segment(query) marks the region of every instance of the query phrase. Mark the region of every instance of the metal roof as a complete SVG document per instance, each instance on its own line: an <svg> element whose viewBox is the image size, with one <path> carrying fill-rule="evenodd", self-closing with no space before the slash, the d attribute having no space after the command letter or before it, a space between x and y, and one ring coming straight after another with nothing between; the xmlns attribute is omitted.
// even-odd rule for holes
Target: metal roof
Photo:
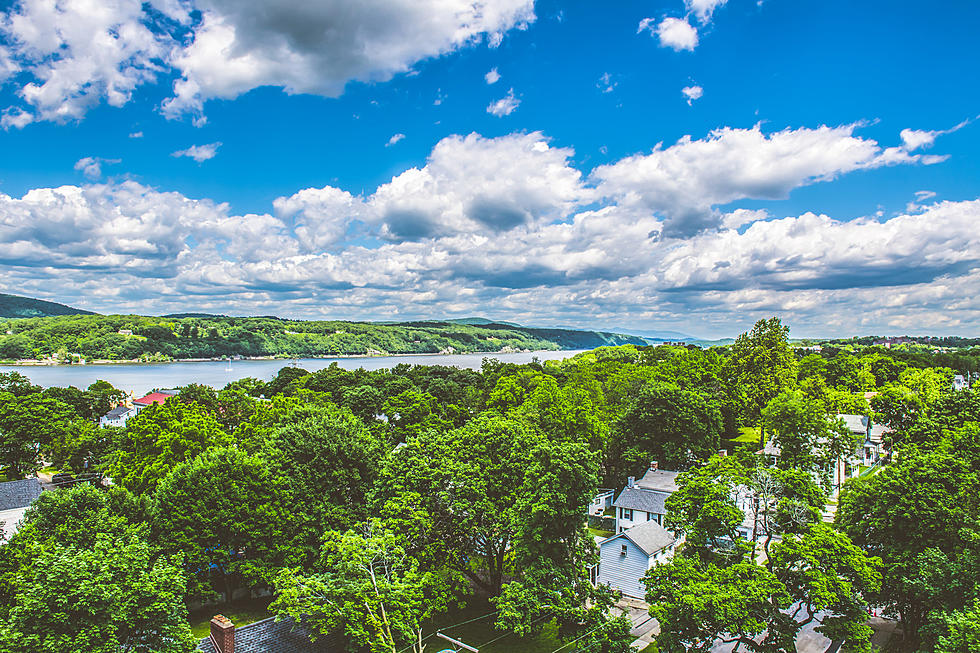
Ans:
<svg viewBox="0 0 980 653"><path fill-rule="evenodd" d="M648 469L642 477L635 482L636 485L642 488L669 493L675 492L679 489L676 483L676 479L680 472L659 469L655 470Z"/></svg>

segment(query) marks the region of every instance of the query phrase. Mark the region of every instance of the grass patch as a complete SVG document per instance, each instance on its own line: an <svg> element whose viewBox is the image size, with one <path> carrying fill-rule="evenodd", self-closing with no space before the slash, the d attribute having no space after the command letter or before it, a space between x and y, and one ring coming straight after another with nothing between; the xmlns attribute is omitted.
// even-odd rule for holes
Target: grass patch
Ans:
<svg viewBox="0 0 980 653"><path fill-rule="evenodd" d="M524 638L520 638L512 634L506 634L493 628L493 623L496 618L496 614L483 618L479 618L494 612L495 608L484 599L473 598L466 607L452 610L434 620L423 629L427 636L439 630L445 634L476 648L482 653L550 653L561 646L563 642L557 636L557 627L553 621L546 623L534 635ZM432 636L426 641L426 650L439 651L453 648L448 642ZM471 619L477 619L469 623L453 626Z"/></svg>
<svg viewBox="0 0 980 653"><path fill-rule="evenodd" d="M591 535L599 537L606 538L610 537L615 534L613 531L607 531L593 528L589 527L588 530Z"/></svg>
<svg viewBox="0 0 980 653"><path fill-rule="evenodd" d="M759 427L740 427L738 430L740 435L732 440L734 442L751 442L758 443L760 440L761 431Z"/></svg>
<svg viewBox="0 0 980 653"><path fill-rule="evenodd" d="M273 616L268 607L273 597L261 597L257 598L234 601L230 603L201 609L191 614L189 619L193 635L197 639L202 639L210 633L210 620L214 615L221 614L227 617L237 626L243 626Z"/></svg>

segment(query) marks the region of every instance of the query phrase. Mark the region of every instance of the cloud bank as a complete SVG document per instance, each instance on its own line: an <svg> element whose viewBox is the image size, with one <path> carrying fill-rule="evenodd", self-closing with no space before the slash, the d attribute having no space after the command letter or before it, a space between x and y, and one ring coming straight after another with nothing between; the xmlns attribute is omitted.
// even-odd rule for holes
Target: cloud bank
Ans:
<svg viewBox="0 0 980 653"><path fill-rule="evenodd" d="M951 202L918 192L915 209L898 215L844 221L814 213L782 217L763 210L731 206L743 200L787 197L794 189L882 166L935 163L901 145L888 148L858 134L856 125L766 131L723 127L698 140L691 137L584 172L573 164L575 152L536 132L486 138L476 134L450 136L437 143L422 166L405 170L371 192L358 195L336 187L306 188L275 200L268 213L237 215L221 202L166 192L132 181L35 189L18 198L0 195L0 284L17 292L73 302L94 310L164 312L187 310L363 319L396 319L479 313L551 324L696 323L705 335L735 333L763 314L780 313L795 325L849 332L890 324L901 330L951 330L980 322L980 301L970 289L980 283L980 200Z"/></svg>

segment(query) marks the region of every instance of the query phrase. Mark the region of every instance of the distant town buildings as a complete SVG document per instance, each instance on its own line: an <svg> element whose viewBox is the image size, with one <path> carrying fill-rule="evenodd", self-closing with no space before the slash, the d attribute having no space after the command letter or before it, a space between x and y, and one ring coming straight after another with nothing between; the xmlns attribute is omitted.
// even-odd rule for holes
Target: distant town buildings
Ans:
<svg viewBox="0 0 980 653"><path fill-rule="evenodd" d="M170 398L178 394L178 390L164 389L152 392L140 398L125 402L117 406L101 417L99 422L102 427L114 426L124 427L129 419L137 415L143 410L155 404L162 404Z"/></svg>

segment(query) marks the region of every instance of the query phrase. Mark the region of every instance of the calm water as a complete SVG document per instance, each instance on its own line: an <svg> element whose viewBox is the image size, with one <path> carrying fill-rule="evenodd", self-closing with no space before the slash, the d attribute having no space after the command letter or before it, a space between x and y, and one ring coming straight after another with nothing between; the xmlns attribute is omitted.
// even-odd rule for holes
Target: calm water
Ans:
<svg viewBox="0 0 980 653"><path fill-rule="evenodd" d="M138 396L156 388L170 388L196 383L220 388L237 379L248 377L271 380L282 367L294 364L294 360L221 361L139 364L53 366L0 366L0 372L16 371L30 378L33 383L46 387L57 386L61 387L74 386L83 389L98 379L107 381L117 388L132 392ZM480 370L483 358L494 358L501 361L520 364L529 362L536 357L540 360L557 360L574 356L579 350L495 354L407 355L380 357L362 357L295 359L296 366L312 372L327 367L335 362L342 368L375 370L392 367L400 363L423 365L443 365Z"/></svg>

